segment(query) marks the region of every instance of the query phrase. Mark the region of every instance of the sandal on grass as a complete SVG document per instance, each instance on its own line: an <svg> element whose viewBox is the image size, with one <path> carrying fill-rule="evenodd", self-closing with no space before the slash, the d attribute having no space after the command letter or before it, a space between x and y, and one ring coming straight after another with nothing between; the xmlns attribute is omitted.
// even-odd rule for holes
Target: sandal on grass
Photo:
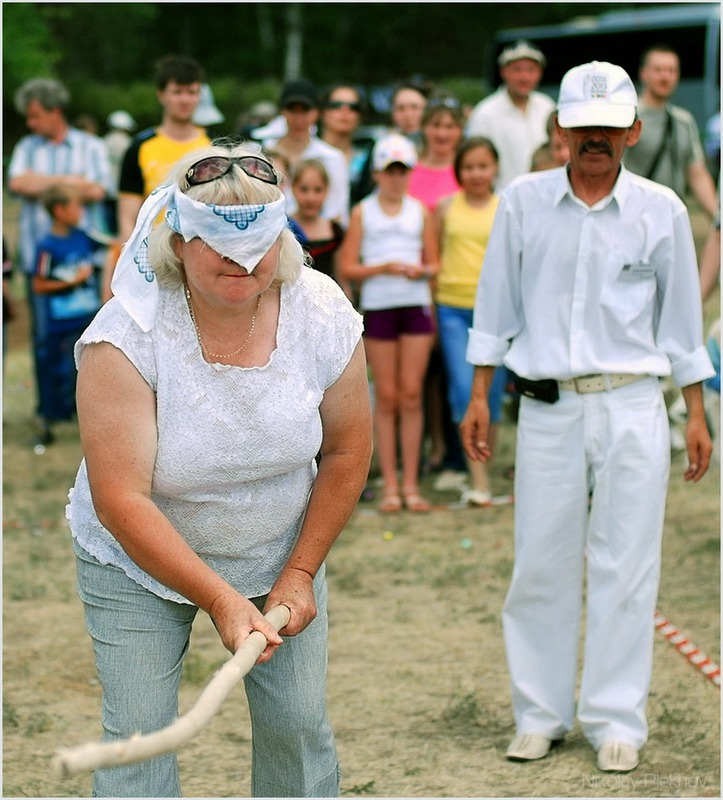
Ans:
<svg viewBox="0 0 723 800"><path fill-rule="evenodd" d="M402 489L402 493L404 504L408 511L415 513L425 513L431 511L432 505L420 494L419 489L416 487L406 487Z"/></svg>
<svg viewBox="0 0 723 800"><path fill-rule="evenodd" d="M381 513L395 513L401 511L402 507L402 500L398 493L394 491L384 494L378 506L378 511Z"/></svg>

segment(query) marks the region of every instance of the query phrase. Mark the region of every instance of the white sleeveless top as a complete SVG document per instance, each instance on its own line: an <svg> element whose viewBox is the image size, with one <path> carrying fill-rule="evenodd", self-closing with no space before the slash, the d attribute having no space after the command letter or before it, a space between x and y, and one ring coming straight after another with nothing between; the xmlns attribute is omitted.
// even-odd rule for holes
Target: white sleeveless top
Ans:
<svg viewBox="0 0 723 800"><path fill-rule="evenodd" d="M393 261L414 264L422 264L424 217L424 208L421 202L407 195L403 199L401 211L396 215L390 217L382 209L376 192L361 201L362 238L360 248L360 261L371 266ZM405 307L431 305L432 299L429 284L426 279L412 280L400 275L374 275L361 283L360 306L363 310L378 310Z"/></svg>
<svg viewBox="0 0 723 800"><path fill-rule="evenodd" d="M144 334L114 298L102 308L76 346L76 363L87 343L111 342L127 356L157 396L158 444L151 497L196 553L230 584L248 598L267 594L287 560L297 537L316 472L316 457L323 437L319 407L326 389L336 382L348 364L362 333L362 319L332 279L305 266L298 281L282 283L276 347L265 366L248 368L208 363L203 359L182 288L161 289L157 319L153 329ZM141 570L99 521L92 505L86 465L82 460L65 512L77 543L103 563L121 568L128 576L157 595L181 603L189 602Z"/></svg>

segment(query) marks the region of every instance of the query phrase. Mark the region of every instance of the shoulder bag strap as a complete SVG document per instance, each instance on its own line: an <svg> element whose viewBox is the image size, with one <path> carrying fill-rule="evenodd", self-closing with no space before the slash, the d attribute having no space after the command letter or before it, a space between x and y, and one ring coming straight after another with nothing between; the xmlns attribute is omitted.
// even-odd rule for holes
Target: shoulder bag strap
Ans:
<svg viewBox="0 0 723 800"><path fill-rule="evenodd" d="M662 157L669 143L672 139L673 133L673 117L670 111L666 108L666 126L659 146L657 151L645 176L645 177L652 180Z"/></svg>

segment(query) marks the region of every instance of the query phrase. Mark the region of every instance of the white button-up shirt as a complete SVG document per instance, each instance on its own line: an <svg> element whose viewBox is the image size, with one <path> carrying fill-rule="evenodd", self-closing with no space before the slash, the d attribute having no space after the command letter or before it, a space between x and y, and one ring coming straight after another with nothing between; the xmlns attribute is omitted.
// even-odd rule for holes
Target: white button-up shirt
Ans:
<svg viewBox="0 0 723 800"><path fill-rule="evenodd" d="M686 208L672 191L622 169L611 194L590 207L574 195L565 167L520 177L503 192L484 261L467 352L468 361L477 365L505 365L521 377L566 379L595 373L631 373L673 377L677 386L685 386L713 376L714 372L702 339L702 311L694 242Z"/></svg>
<svg viewBox="0 0 723 800"><path fill-rule="evenodd" d="M524 111L514 104L504 84L499 89L476 105L470 114L466 128L466 136L485 136L493 142L499 154L499 164L496 188L500 190L506 187L513 179L530 171L532 156L536 149L547 140L547 122L550 115L555 109L555 102L543 93L536 91L530 93Z"/></svg>

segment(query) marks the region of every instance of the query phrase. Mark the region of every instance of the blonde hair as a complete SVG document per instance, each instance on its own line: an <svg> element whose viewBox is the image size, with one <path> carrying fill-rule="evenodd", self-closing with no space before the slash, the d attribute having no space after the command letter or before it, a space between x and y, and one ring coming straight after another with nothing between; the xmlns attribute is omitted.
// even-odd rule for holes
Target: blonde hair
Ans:
<svg viewBox="0 0 723 800"><path fill-rule="evenodd" d="M80 200L81 196L79 191L76 188L58 183L49 186L40 196L40 200L47 212L54 218L54 208L59 205L64 206L75 199Z"/></svg>
<svg viewBox="0 0 723 800"><path fill-rule="evenodd" d="M267 156L260 147L249 144L235 144L218 141L211 146L187 155L177 162L170 174L169 179L191 198L202 203L222 205L238 205L265 204L284 198L280 187L246 175L240 167L233 167L226 175L203 184L191 186L186 179L187 169L202 159L214 156L231 157L254 156L268 160ZM174 244L179 236L164 221L154 227L149 236L149 257L160 286L177 286L183 282L184 275L182 262L175 253ZM275 281L279 283L298 279L302 267L308 260L301 246L291 230L286 227L279 236L280 247Z"/></svg>
<svg viewBox="0 0 723 800"><path fill-rule="evenodd" d="M318 159L310 158L298 162L292 173L292 186L296 186L304 172L308 170L316 171L327 189L329 188L330 181L328 172L324 164Z"/></svg>

